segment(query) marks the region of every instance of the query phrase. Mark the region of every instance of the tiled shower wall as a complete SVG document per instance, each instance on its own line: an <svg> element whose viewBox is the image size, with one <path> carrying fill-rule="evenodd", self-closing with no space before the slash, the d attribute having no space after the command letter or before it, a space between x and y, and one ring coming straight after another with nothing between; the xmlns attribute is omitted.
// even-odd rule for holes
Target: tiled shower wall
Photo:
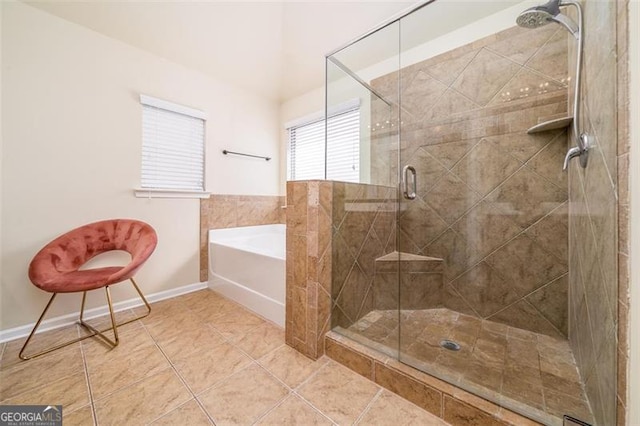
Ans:
<svg viewBox="0 0 640 426"><path fill-rule="evenodd" d="M585 386L597 424L616 424L616 410L619 424L624 424L627 352L626 317L628 310L628 245L627 236L628 195L627 191L628 157L627 111L628 107L626 79L627 67L627 1L614 2L586 1L584 5L585 60L583 64L582 117L582 129L594 137L587 168L582 170L575 161L571 166L569 175L570 255L570 320L569 339L579 368L585 380Z"/></svg>
<svg viewBox="0 0 640 426"><path fill-rule="evenodd" d="M333 182L333 271L332 297L335 302L332 311L332 325L347 328L372 310L375 305L374 291L375 267L375 259L396 250L395 214L396 210L396 189L392 187L350 183ZM397 286L392 284L388 291L397 294ZM397 275L393 274L396 282Z"/></svg>
<svg viewBox="0 0 640 426"><path fill-rule="evenodd" d="M287 181L287 233L286 322L285 337L288 344L308 356L315 359L324 353L324 336L329 329L336 325L347 327L369 311L372 306L372 284L375 258L395 249L395 231L394 227L395 189L379 186L328 181Z"/></svg>
<svg viewBox="0 0 640 426"><path fill-rule="evenodd" d="M529 135L526 130L542 121L567 115L567 31L550 24L535 31L514 27L372 81L372 86L392 99L398 99L397 86L401 91L401 163L414 165L417 170L417 199L403 203L400 219L400 251L445 259L443 305L455 311L558 337L567 336L567 290L568 286L567 231L567 181L561 165L567 148L566 132L559 130ZM396 153L388 144L374 143L381 130L373 129L372 157L389 159L372 163L372 176L384 184L397 172L393 160ZM373 123L380 121L376 115L389 116L388 109L375 100L372 104Z"/></svg>
<svg viewBox="0 0 640 426"><path fill-rule="evenodd" d="M284 210L285 200L283 196L231 195L212 194L208 199L202 199L200 203L200 280L205 282L208 278L208 229L216 229L271 224L285 224L285 215Z"/></svg>

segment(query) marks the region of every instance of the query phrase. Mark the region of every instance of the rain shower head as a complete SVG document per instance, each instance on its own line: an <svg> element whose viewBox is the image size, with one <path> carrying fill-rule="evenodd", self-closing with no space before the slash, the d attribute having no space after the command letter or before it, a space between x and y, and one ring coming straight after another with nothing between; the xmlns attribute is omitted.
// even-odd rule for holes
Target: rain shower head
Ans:
<svg viewBox="0 0 640 426"><path fill-rule="evenodd" d="M549 2L543 5L531 7L519 14L516 20L517 25L526 28L534 29L548 24L552 22L558 23L564 27L573 35L577 38L577 35L579 31L578 27L573 20L561 13L560 8L561 4L560 0L550 0Z"/></svg>

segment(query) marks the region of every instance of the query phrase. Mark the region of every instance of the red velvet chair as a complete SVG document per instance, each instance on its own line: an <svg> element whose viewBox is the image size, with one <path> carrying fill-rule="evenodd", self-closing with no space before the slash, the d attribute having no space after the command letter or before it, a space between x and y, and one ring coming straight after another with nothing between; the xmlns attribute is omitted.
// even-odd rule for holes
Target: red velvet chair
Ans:
<svg viewBox="0 0 640 426"><path fill-rule="evenodd" d="M39 251L29 265L29 278L36 287L53 294L19 353L20 359L27 360L97 335L112 347L117 346L119 342L117 327L145 317L150 313L151 308L136 283L133 277L154 251L157 244L157 235L153 228L144 222L128 219L114 219L92 223L75 229L55 239ZM79 324L88 330L90 334L46 349L36 354L25 356L24 352L26 348L58 293L75 293L83 292ZM129 279L147 308L147 313L122 323L116 325L109 286ZM105 287L111 322L111 327L103 330L98 330L84 321L83 316L87 291ZM127 251L131 256L131 262L124 266L114 266L80 270L83 265L95 256L113 250ZM113 329L113 340L102 333Z"/></svg>

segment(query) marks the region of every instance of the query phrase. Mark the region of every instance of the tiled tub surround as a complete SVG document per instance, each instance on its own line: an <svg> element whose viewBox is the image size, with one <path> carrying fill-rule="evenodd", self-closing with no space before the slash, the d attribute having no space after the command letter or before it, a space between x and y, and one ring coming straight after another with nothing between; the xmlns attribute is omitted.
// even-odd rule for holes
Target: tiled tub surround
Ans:
<svg viewBox="0 0 640 426"><path fill-rule="evenodd" d="M213 194L209 198L200 200L200 281L208 281L208 230L214 229L273 224L285 224L285 216L284 209L285 201L283 196L234 195L227 195Z"/></svg>
<svg viewBox="0 0 640 426"><path fill-rule="evenodd" d="M372 86L393 99L398 76L402 93L401 119L402 123L401 162L417 167L417 199L403 202L399 223L399 251L444 259L442 294L433 296L433 300L440 299L446 309L556 337L567 337L567 270L567 181L561 165L567 148L566 132L556 130L529 136L525 130L550 117L567 114L567 32L550 24L535 31L514 27L372 81ZM389 169L396 173L391 162L375 162L372 174L386 181ZM391 158L397 154L387 149L371 154ZM374 101L372 122L377 122ZM372 150L381 149L381 144L372 144Z"/></svg>
<svg viewBox="0 0 640 426"><path fill-rule="evenodd" d="M399 417L412 424L446 426L446 422L325 357L313 361L285 345L282 330L212 291L204 290L153 304L150 317L124 326L121 331L124 337L117 348L109 350L97 341L89 340L27 362L18 359L17 354L22 344L21 340L0 344L0 404L62 404L64 425L111 425L140 424L167 425L259 424L272 425L301 424L305 425L394 424ZM37 335L34 345L42 347L77 334L82 329L73 326ZM97 326L105 326L109 321L103 318L91 322ZM131 311L118 313L119 318L131 318Z"/></svg>

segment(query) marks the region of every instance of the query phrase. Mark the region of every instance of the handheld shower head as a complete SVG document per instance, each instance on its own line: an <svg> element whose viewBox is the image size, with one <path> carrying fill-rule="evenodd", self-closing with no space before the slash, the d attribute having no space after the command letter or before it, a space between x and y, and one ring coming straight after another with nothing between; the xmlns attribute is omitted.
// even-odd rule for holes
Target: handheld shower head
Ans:
<svg viewBox="0 0 640 426"><path fill-rule="evenodd" d="M568 17L560 12L560 7L561 5L560 0L550 0L549 2L543 5L531 7L519 14L516 20L517 25L526 28L534 29L548 24L552 22L558 23L564 27L573 35L577 38L577 35L579 30L577 25Z"/></svg>

